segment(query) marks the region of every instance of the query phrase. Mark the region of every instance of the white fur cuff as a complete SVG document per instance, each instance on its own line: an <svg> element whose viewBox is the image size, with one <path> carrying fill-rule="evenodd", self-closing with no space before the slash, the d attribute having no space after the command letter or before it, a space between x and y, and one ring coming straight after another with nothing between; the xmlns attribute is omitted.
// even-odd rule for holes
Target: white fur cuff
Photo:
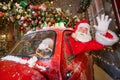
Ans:
<svg viewBox="0 0 120 80"><path fill-rule="evenodd" d="M119 39L115 33L109 30L108 32L113 36L113 39L111 39L107 37L104 36L98 32L96 32L95 38L97 39L95 40L102 44L106 46L110 46L117 42Z"/></svg>

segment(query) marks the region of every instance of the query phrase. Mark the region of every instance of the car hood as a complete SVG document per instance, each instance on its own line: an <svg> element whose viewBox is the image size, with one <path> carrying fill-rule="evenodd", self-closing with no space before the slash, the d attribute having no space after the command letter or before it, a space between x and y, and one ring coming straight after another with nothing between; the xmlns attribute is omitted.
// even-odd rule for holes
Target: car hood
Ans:
<svg viewBox="0 0 120 80"><path fill-rule="evenodd" d="M0 62L0 80L46 80L44 76L39 72L41 71L37 71L39 70L32 68L34 67L29 67L28 64L23 64L10 60L1 59Z"/></svg>

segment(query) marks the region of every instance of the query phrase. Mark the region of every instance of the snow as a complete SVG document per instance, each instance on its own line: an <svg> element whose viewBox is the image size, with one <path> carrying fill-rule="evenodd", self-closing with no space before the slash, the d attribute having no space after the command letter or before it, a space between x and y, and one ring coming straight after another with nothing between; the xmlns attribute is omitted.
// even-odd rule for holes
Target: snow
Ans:
<svg viewBox="0 0 120 80"><path fill-rule="evenodd" d="M13 79L16 75L19 76L20 76L19 72L17 72L12 75Z"/></svg>
<svg viewBox="0 0 120 80"><path fill-rule="evenodd" d="M43 71L47 69L46 68L45 66L41 66L37 64L36 63L37 59L38 61L37 57L34 56L28 60L25 60L19 57L15 56L8 55L8 56L3 57L0 59L5 60L14 61L14 62L22 64L28 64L28 66L32 68L32 67L36 66L37 67Z"/></svg>
<svg viewBox="0 0 120 80"><path fill-rule="evenodd" d="M37 57L34 56L27 61L27 62L29 65L29 67L31 67L35 66L37 59L38 61Z"/></svg>
<svg viewBox="0 0 120 80"><path fill-rule="evenodd" d="M43 66L39 66L38 64L36 65L37 67L42 69L42 71L45 71L46 69L47 68Z"/></svg>
<svg viewBox="0 0 120 80"><path fill-rule="evenodd" d="M27 60L23 60L23 59L15 56L11 56L10 55L6 56L0 59L5 60L14 61L18 63L25 64L27 63Z"/></svg>

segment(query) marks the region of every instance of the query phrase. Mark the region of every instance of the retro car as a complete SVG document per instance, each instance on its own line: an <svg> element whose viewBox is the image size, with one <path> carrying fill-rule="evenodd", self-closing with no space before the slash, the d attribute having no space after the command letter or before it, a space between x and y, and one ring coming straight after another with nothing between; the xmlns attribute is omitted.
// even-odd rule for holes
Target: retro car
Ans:
<svg viewBox="0 0 120 80"><path fill-rule="evenodd" d="M69 41L68 37L70 36L73 31L72 29L66 28L49 28L47 29L43 29L36 31L31 32L24 35L18 43L17 41L17 43L10 52L10 53L0 59L0 80L92 80L94 79L93 72L93 62L90 54L86 53L84 53L77 55L73 55L71 46L71 44L69 44L70 53L68 54L66 50L66 43L70 42ZM51 38L53 41L52 49L48 49L47 51L43 51L41 50L37 51L38 48L40 43L43 42L41 41L47 38ZM45 47L47 46L42 45L40 46Z"/></svg>

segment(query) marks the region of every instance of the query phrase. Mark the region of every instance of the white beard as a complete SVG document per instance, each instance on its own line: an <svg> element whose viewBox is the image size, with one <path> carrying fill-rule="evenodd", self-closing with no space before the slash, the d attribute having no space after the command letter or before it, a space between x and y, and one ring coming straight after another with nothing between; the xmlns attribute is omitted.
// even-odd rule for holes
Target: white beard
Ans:
<svg viewBox="0 0 120 80"><path fill-rule="evenodd" d="M74 36L75 40L83 42L87 42L91 40L91 35L90 34L86 34L81 32L75 32L73 38Z"/></svg>

